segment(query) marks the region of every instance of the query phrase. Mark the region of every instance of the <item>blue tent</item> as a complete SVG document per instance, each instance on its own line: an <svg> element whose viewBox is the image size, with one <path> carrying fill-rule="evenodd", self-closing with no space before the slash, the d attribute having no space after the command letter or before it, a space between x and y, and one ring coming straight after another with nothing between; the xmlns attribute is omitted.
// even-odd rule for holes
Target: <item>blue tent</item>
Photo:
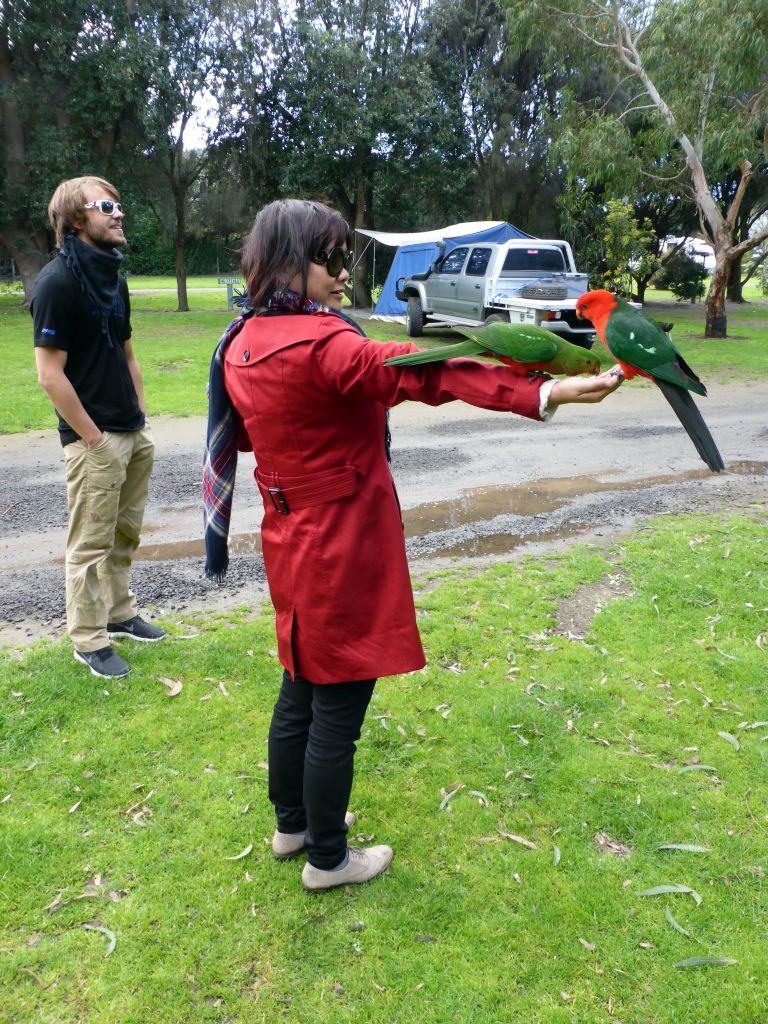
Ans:
<svg viewBox="0 0 768 1024"><path fill-rule="evenodd" d="M515 238L527 238L532 237L505 222L473 222L453 225L436 231L413 233L389 233L357 229L358 233L368 236L380 244L397 247L397 251L375 307L372 314L383 316L404 316L406 309L405 303L395 298L396 280L427 270L430 264L439 254L438 241L444 241L446 253L462 244L499 243Z"/></svg>

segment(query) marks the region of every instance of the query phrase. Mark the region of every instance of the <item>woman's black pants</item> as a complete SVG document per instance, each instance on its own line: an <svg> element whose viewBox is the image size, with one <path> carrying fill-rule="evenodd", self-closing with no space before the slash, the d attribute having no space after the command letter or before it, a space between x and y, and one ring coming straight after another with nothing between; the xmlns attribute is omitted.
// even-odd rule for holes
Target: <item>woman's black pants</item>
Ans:
<svg viewBox="0 0 768 1024"><path fill-rule="evenodd" d="M354 757L363 722L376 680L367 680L329 684L315 684L298 675L294 679L284 670L281 689L275 705L268 738L269 774L269 798L275 808L278 830L285 833L306 832L308 859L313 866L327 870L337 867L344 859L347 847L345 818L352 786Z"/></svg>

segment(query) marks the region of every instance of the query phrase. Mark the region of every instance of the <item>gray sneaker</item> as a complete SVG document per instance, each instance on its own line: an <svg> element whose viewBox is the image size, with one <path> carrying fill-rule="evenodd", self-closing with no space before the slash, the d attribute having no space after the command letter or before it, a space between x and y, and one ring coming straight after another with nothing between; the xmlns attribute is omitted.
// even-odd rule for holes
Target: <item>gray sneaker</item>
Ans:
<svg viewBox="0 0 768 1024"><path fill-rule="evenodd" d="M274 857L279 860L287 859L296 856L304 849L306 832L302 832L290 834L281 832L276 830L272 840L272 849ZM351 812L346 812L345 817L345 823L348 829L356 823L356 816Z"/></svg>
<svg viewBox="0 0 768 1024"><path fill-rule="evenodd" d="M84 652L74 651L74 658L88 667L94 676L106 678L121 678L127 676L130 671L130 667L120 656L116 654L112 647L108 646L99 650L91 652Z"/></svg>
<svg viewBox="0 0 768 1024"><path fill-rule="evenodd" d="M336 870L325 870L316 868L307 861L302 872L302 881L305 889L310 892L318 892L337 886L364 883L383 873L390 865L393 855L392 849L384 844L366 849L348 847L348 862L344 867Z"/></svg>
<svg viewBox="0 0 768 1024"><path fill-rule="evenodd" d="M147 622L138 615L122 623L107 623L107 633L110 638L116 638L127 637L142 642L156 642L165 638L167 634L164 630Z"/></svg>

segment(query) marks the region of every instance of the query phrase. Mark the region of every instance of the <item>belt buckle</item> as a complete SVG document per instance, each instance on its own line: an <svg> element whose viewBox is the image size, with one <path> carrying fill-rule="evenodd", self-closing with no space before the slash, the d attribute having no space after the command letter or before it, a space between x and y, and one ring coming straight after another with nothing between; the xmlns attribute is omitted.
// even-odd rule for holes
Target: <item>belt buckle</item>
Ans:
<svg viewBox="0 0 768 1024"><path fill-rule="evenodd" d="M281 488L279 487L268 487L267 489L274 507L278 514L285 515L289 514L290 510L287 501Z"/></svg>

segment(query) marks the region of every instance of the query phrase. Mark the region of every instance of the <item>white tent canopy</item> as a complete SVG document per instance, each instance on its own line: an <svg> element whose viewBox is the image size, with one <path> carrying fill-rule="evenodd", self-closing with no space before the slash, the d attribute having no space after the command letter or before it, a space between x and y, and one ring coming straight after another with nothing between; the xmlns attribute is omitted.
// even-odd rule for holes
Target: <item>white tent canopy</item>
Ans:
<svg viewBox="0 0 768 1024"><path fill-rule="evenodd" d="M445 238L450 238L478 233L505 223L501 221L480 221L478 222L463 222L431 231L415 232L382 232L359 228L355 229L357 233L370 237L380 244L392 247L439 241Z"/></svg>

